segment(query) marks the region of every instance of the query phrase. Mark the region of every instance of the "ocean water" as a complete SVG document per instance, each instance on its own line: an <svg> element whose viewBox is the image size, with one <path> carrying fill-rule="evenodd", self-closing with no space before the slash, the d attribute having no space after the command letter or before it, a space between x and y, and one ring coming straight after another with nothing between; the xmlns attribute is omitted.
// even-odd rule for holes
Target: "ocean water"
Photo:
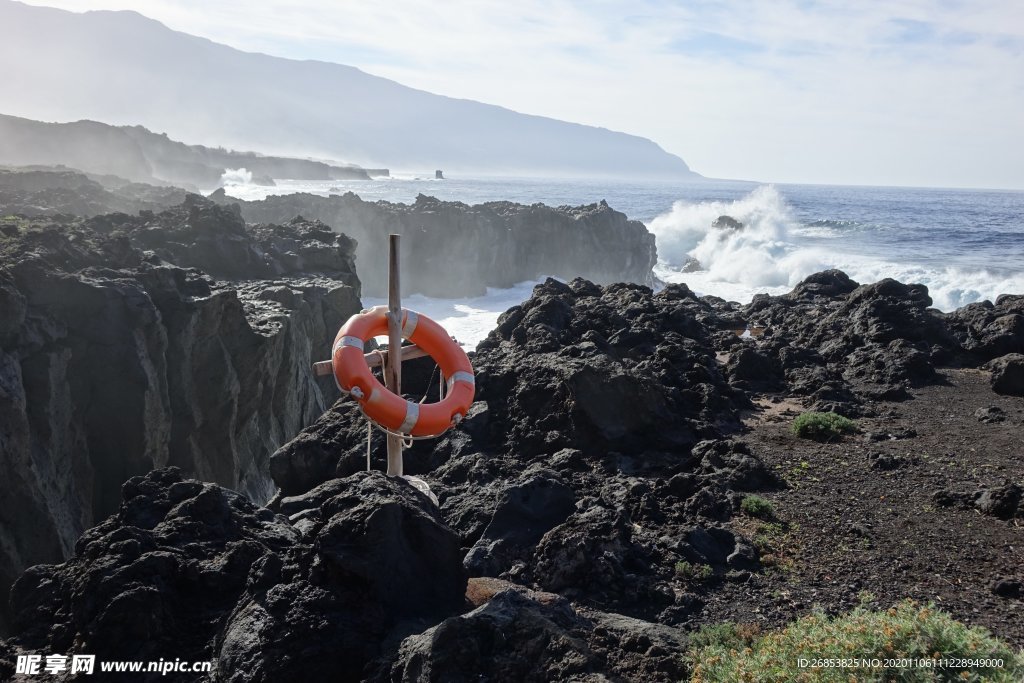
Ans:
<svg viewBox="0 0 1024 683"><path fill-rule="evenodd" d="M227 194L248 200L299 191L325 194L352 191L365 199L409 203L420 193L471 204L498 200L559 205L591 204L602 199L629 217L644 222L656 236L659 256L655 274L665 282L684 282L697 292L746 303L758 292L785 293L810 273L829 268L841 268L858 282L867 283L887 277L928 285L935 307L947 311L1004 293L1024 293L1024 192L1014 191L768 184L733 181L669 182L627 182L529 178L451 178L443 180L409 175L368 181L317 182L278 180L276 188L248 185L244 172L225 177ZM405 303L433 317L471 348L485 336L502 311L529 296L533 282L505 290L489 290L487 296L454 300L407 297ZM745 224L742 230L716 229L711 225L719 215L728 215ZM683 266L695 259L702 266L698 272L682 272Z"/></svg>

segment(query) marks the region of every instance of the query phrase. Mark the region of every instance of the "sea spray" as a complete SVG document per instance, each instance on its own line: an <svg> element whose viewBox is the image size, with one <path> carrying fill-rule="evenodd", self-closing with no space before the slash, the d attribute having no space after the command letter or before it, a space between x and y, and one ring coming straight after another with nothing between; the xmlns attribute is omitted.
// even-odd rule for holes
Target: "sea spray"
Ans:
<svg viewBox="0 0 1024 683"><path fill-rule="evenodd" d="M697 277L708 282L718 281L753 288L759 287L772 288L795 285L804 275L827 266L828 255L815 249L803 249L791 241L790 234L798 225L790 209L778 191L771 185L759 187L738 201L676 202L671 211L654 219L648 226L657 239L659 258L665 270L682 268L694 258L703 274ZM719 216L728 216L742 223L740 228L713 227Z"/></svg>
<svg viewBox="0 0 1024 683"><path fill-rule="evenodd" d="M226 169L221 177L221 186L252 185L253 174L245 168L239 168L237 169Z"/></svg>
<svg viewBox="0 0 1024 683"><path fill-rule="evenodd" d="M927 285L935 307L947 311L984 299L994 300L999 294L1024 292L1024 274L991 268L971 268L958 265L912 263L902 259L896 263L876 254L858 253L850 238L854 233L864 234L881 228L843 219L819 219L801 223L793 209L776 187L767 184L734 201L676 202L671 210L653 219L648 226L657 239L659 262L655 275L665 282L684 282L698 292L746 303L757 293L783 294L808 275L829 268L839 268L860 283L872 283L885 278ZM743 224L743 228L713 227L718 216L728 216ZM921 248L937 249L940 245L925 245ZM696 260L700 270L691 272Z"/></svg>
<svg viewBox="0 0 1024 683"><path fill-rule="evenodd" d="M415 294L403 297L403 306L426 315L443 327L462 344L467 351L474 350L479 343L496 327L498 318L508 309L523 302L530 297L534 286L544 280L522 282L510 288L488 288L487 295L457 299L444 299ZM385 305L387 300L379 298L363 297L363 306ZM386 341L386 337L381 337L378 341Z"/></svg>

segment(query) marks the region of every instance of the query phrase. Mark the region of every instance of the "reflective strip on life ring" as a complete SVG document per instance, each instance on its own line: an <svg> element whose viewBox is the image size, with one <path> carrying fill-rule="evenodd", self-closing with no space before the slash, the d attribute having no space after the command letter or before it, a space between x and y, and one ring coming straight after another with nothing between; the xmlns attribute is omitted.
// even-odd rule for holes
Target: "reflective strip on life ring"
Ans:
<svg viewBox="0 0 1024 683"><path fill-rule="evenodd" d="M403 308L401 326L403 338L423 349L439 366L448 390L444 399L437 403L413 403L387 390L369 369L364 357L365 345L371 338L388 334L388 307L378 306L353 316L340 329L334 343L332 361L335 377L342 390L353 393L367 416L387 429L413 436L426 436L442 434L466 414L475 396L475 383L472 366L467 355L439 324L422 314Z"/></svg>

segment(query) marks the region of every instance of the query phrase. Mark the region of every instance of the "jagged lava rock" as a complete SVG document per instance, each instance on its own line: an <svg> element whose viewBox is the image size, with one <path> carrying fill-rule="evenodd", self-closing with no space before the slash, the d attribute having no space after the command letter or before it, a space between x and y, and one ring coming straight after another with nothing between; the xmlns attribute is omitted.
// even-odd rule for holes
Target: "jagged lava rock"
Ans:
<svg viewBox="0 0 1024 683"><path fill-rule="evenodd" d="M318 416L338 394L332 382L318 382L312 375L310 363L328 356L331 338L344 319L361 308L351 240L306 222L247 230L233 212L193 196L179 208L157 215L113 215L84 220L75 219L22 221L0 244L0 312L0 475L7 484L0 500L0 591L4 591L21 571L32 564L57 562L69 555L77 536L117 508L121 483L130 477L170 464L265 502L275 491L265 467L270 454ZM165 255L189 267L195 241L208 233L254 255L251 275L271 280L216 281L196 269L177 266L133 244L158 241L156 233L164 234ZM6 601L0 609L0 631L6 620Z"/></svg>
<svg viewBox="0 0 1024 683"><path fill-rule="evenodd" d="M656 295L647 287L621 284L603 288L579 278L568 285L550 280L536 287L532 298L502 314L496 330L480 344L473 357L478 397L461 429L450 433L436 443L416 442L406 458L418 471L433 469L456 453L486 452L514 454L525 462L572 447L604 454L609 450L682 449L738 426L737 410L748 403L743 393L730 388L716 363L709 336L717 325L731 326L731 319L720 320L713 307L682 286L672 285ZM288 494L301 491L365 463L365 424L354 410L342 403L270 459L276 483ZM408 392L418 400L422 386Z"/></svg>
<svg viewBox="0 0 1024 683"><path fill-rule="evenodd" d="M209 680L259 682L290 680L364 680L363 669L382 654L381 645L398 623L417 623L423 629L463 609L466 586L457 539L428 500L405 481L367 473L331 482L301 497L282 500L279 513L255 506L244 497L215 485L182 479L180 471L169 468L127 481L120 511L81 537L73 557L63 564L33 566L14 586L12 601L20 631L13 642L24 649L51 652L87 652L101 659L214 659L217 667ZM160 680L158 673L137 680Z"/></svg>
<svg viewBox="0 0 1024 683"><path fill-rule="evenodd" d="M703 438L715 436L721 426L737 427L736 409L746 405L745 395L729 388L715 360L708 329L696 316L706 305L684 287L671 286L656 295L641 285L616 284L601 288L580 278L567 285L550 279L535 288L531 299L502 313L495 331L479 345L475 357L480 397L487 402L490 422L503 428L492 445L524 457L568 447L590 450L686 449Z"/></svg>
<svg viewBox="0 0 1024 683"><path fill-rule="evenodd" d="M781 367L790 391L830 405L857 403L861 398L899 400L909 397L908 388L933 380L935 359L955 346L939 313L930 309L931 300L924 285L907 285L888 279L869 285L859 286L841 271L832 270L812 275L796 286L791 293L779 296L758 295L742 310L752 324L765 327L765 334L754 342L758 352L775 360L776 365L766 365L766 370Z"/></svg>
<svg viewBox="0 0 1024 683"><path fill-rule="evenodd" d="M181 202L186 194L185 190L129 182L108 176L95 176L63 168L29 167L13 169L0 169L0 209L3 215L18 214L29 216L51 216L59 214L68 214L85 217L112 212L135 213L144 210L158 210Z"/></svg>
<svg viewBox="0 0 1024 683"><path fill-rule="evenodd" d="M998 297L995 304L985 301L966 305L944 317L952 335L956 338L964 352L973 358L974 362L991 360L999 356L1014 353L1024 353L1024 295L1013 295L1005 294Z"/></svg>
<svg viewBox="0 0 1024 683"><path fill-rule="evenodd" d="M994 391L1001 394L1020 396L1024 396L1024 354L1018 353L1012 353L992 360L985 366L991 373L991 384Z"/></svg>
<svg viewBox="0 0 1024 683"><path fill-rule="evenodd" d="M562 598L549 594L536 594L530 597L514 590L507 590L496 595L488 602L470 613L449 619L424 633L409 637L402 644L389 670L385 669L371 680L410 683L424 681L464 682L487 680L547 681L560 680L588 681L627 680L658 682L679 681L686 677L687 637L679 630L617 615L588 610L578 611Z"/></svg>
<svg viewBox="0 0 1024 683"><path fill-rule="evenodd" d="M506 312L473 356L478 398L461 426L434 442L416 442L405 462L424 474L439 499L442 516L459 535L470 576L497 576L544 590L559 591L584 605L651 619L670 609L673 618L685 618L697 604L692 594L675 588L686 581L674 575L674 563L685 558L679 528L719 527L737 508L741 492L777 487L781 484L743 444L722 437L739 426L737 410L747 405L745 396L727 384L711 348L713 335L736 324L728 305L719 309L679 285L657 293L638 285L599 286L581 279L565 285L551 280L535 288L532 298ZM352 405L341 402L270 459L277 482L293 491L363 464L367 428ZM710 558L715 574L725 575L738 541L733 538L726 554Z"/></svg>
<svg viewBox="0 0 1024 683"><path fill-rule="evenodd" d="M720 215L712 222L711 227L717 229L738 231L744 229L744 224L740 221L728 215Z"/></svg>
<svg viewBox="0 0 1024 683"><path fill-rule="evenodd" d="M457 536L445 525L433 503L404 480L375 473L358 473L346 479L330 481L302 496L282 499L279 508L302 534L302 541L286 557L282 566L263 567L250 581L250 588L226 622L219 645L218 665L225 681L333 680L365 681L364 667L383 654L382 645L400 622L418 631L464 608L466 583Z"/></svg>
<svg viewBox="0 0 1024 683"><path fill-rule="evenodd" d="M182 203L158 213L143 211L137 216L114 214L93 217L84 224L99 233L114 233L127 236L133 246L154 253L162 259L180 266L197 268L214 277L227 280L262 279L313 273L339 280L356 287L360 285L355 273L355 241L348 236L336 233L319 221L308 221L297 215L281 226L269 224L247 226L236 206L221 206L197 195L187 195Z"/></svg>

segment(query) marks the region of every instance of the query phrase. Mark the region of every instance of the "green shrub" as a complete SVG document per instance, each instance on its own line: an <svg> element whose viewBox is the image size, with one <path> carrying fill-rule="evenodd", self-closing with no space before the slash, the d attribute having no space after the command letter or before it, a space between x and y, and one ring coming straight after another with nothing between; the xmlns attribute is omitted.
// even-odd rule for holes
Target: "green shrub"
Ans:
<svg viewBox="0 0 1024 683"><path fill-rule="evenodd" d="M855 432L857 427L855 422L834 412L807 412L800 415L794 420L792 428L794 433L799 437L820 440L836 440L844 434Z"/></svg>
<svg viewBox="0 0 1024 683"><path fill-rule="evenodd" d="M774 508L771 502L761 496L751 495L743 498L740 505L741 510L748 515L756 518L765 519L773 519L775 516Z"/></svg>
<svg viewBox="0 0 1024 683"><path fill-rule="evenodd" d="M689 579L704 580L711 578L713 574L713 570L711 566L703 564L697 564L686 561L680 561L675 563L675 571L678 576Z"/></svg>
<svg viewBox="0 0 1024 683"><path fill-rule="evenodd" d="M782 630L747 639L729 624L716 631L701 629L693 640L689 657L693 665L692 682L759 681L899 681L909 683L929 681L984 681L1007 682L1024 680L1024 653L1018 653L982 628L966 626L930 605L923 607L911 601L906 601L886 611L874 611L860 607L845 615L833 618L819 612L801 618ZM943 658L965 658L969 660L1002 659L1003 667L964 666L944 669L896 665L899 660L929 661ZM799 666L800 659L867 660L854 667L812 668ZM897 660L892 667L876 666L874 660Z"/></svg>
<svg viewBox="0 0 1024 683"><path fill-rule="evenodd" d="M710 647L721 647L727 650L740 649L748 646L760 633L760 626L756 624L738 624L734 622L724 622L702 626L699 630L690 634L690 645L691 651L698 651Z"/></svg>

